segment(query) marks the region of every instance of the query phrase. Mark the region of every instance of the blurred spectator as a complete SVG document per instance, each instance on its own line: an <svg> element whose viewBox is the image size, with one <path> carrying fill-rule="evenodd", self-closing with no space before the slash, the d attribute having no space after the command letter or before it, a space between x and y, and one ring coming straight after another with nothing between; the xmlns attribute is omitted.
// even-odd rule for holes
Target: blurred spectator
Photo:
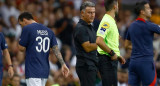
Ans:
<svg viewBox="0 0 160 86"><path fill-rule="evenodd" d="M6 37L6 41L8 45L8 49L10 53L11 57L11 58L16 55L17 51L18 53L18 49L17 45L18 41L16 39L15 41L15 36L11 35L7 35Z"/></svg>
<svg viewBox="0 0 160 86"><path fill-rule="evenodd" d="M153 12L152 16L150 20L154 23L160 25L160 8L159 7L155 7L153 10Z"/></svg>
<svg viewBox="0 0 160 86"><path fill-rule="evenodd" d="M14 75L11 79L11 84L7 85L8 86L20 86L20 77L18 75Z"/></svg>
<svg viewBox="0 0 160 86"><path fill-rule="evenodd" d="M73 22L71 12L72 10L70 6L68 5L66 5L63 7L63 11L64 17L56 22L56 25L55 25L57 29L58 36L62 42L62 43L70 46L71 48L73 45L72 41L73 41L72 35L75 23Z"/></svg>
<svg viewBox="0 0 160 86"><path fill-rule="evenodd" d="M62 56L63 57L66 64L70 69L70 61L72 53L70 47L67 45L63 45L61 50Z"/></svg>
<svg viewBox="0 0 160 86"><path fill-rule="evenodd" d="M13 6L12 7L12 2L14 2L14 0L5 0L5 4L1 7L0 12L1 10L2 17L6 25L9 26L11 25L9 21L10 16L15 16L17 19L19 15L19 11Z"/></svg>
<svg viewBox="0 0 160 86"><path fill-rule="evenodd" d="M2 32L3 25L0 23L0 32Z"/></svg>
<svg viewBox="0 0 160 86"><path fill-rule="evenodd" d="M4 34L10 36L8 35L14 36L16 40L18 40L21 34L22 29L20 25L17 23L17 19L13 16L10 16L9 21L10 19L10 24L11 24L9 28L10 29L3 29L3 32Z"/></svg>
<svg viewBox="0 0 160 86"><path fill-rule="evenodd" d="M128 86L128 83L127 85L128 81L128 74L127 70L119 69L118 72L118 86Z"/></svg>
<svg viewBox="0 0 160 86"><path fill-rule="evenodd" d="M55 23L56 21L55 14L51 13L49 15L48 23L48 27L51 28L55 28ZM55 33L55 32L54 31L54 33Z"/></svg>
<svg viewBox="0 0 160 86"><path fill-rule="evenodd" d="M157 5L160 7L160 0L156 0Z"/></svg>

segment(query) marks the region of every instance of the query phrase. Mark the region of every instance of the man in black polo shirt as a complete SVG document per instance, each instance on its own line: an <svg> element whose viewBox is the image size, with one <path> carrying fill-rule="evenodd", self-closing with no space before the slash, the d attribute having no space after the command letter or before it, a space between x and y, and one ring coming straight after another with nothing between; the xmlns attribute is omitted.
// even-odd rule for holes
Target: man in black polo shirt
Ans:
<svg viewBox="0 0 160 86"><path fill-rule="evenodd" d="M73 34L74 38L75 46L77 51L76 58L77 56L76 71L80 80L81 86L95 86L96 76L97 72L97 68L96 65L98 61L97 61L98 59L96 57L96 52L97 46L95 42L96 42L96 34L93 28L92 23L95 17L95 4L91 2L87 1L83 3L82 4L80 8L81 16L81 18L78 23Z"/></svg>

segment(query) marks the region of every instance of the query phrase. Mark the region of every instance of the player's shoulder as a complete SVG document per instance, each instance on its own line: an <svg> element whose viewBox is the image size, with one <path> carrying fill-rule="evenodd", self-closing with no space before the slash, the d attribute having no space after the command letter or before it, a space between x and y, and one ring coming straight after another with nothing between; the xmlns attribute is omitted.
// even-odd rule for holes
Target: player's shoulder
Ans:
<svg viewBox="0 0 160 86"><path fill-rule="evenodd" d="M130 27L134 27L138 25L140 25L139 21L136 20L134 21L130 24Z"/></svg>
<svg viewBox="0 0 160 86"><path fill-rule="evenodd" d="M158 25L154 23L152 23L154 22L147 21L147 24L153 26Z"/></svg>
<svg viewBox="0 0 160 86"><path fill-rule="evenodd" d="M23 30L27 30L32 28L35 27L33 23L28 25L27 25L22 28Z"/></svg>
<svg viewBox="0 0 160 86"><path fill-rule="evenodd" d="M43 30L47 31L49 35L50 36L54 36L55 35L52 29L43 25L41 26L43 26Z"/></svg>

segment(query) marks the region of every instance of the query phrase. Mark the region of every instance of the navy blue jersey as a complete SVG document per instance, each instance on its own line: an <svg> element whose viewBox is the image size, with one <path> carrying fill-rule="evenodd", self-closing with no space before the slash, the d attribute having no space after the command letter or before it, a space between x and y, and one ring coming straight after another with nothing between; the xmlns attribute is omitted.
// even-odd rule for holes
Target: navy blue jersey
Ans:
<svg viewBox="0 0 160 86"><path fill-rule="evenodd" d="M26 47L26 51L25 64L25 70L26 78L48 78L49 72L49 58L48 60L49 54L50 48L51 48L55 45L57 45L57 42L54 34L53 31L46 27L41 24L36 23L32 23L24 27L23 28L21 35L19 44L22 46Z"/></svg>
<svg viewBox="0 0 160 86"><path fill-rule="evenodd" d="M7 48L8 48L7 44L4 37L2 33L0 31L0 69L2 69L2 50L6 49Z"/></svg>
<svg viewBox="0 0 160 86"><path fill-rule="evenodd" d="M139 18L134 22L132 23L128 30L127 34L126 39L131 40L132 45L132 49L131 60L136 60L138 59L140 61L153 61L153 41L154 33L156 33L160 34L160 27L157 25L148 21L143 20L145 19Z"/></svg>

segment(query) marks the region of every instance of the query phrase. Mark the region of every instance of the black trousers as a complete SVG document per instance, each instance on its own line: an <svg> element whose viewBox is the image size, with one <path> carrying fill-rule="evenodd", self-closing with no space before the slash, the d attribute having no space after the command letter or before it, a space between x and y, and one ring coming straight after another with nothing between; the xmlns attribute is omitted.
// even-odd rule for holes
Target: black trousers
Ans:
<svg viewBox="0 0 160 86"><path fill-rule="evenodd" d="M99 70L102 80L102 85L105 86L117 86L117 67L118 61L113 61L110 59L112 58L106 55L98 55L99 59L98 66Z"/></svg>
<svg viewBox="0 0 160 86"><path fill-rule="evenodd" d="M91 67L87 65L86 66L76 67L76 71L78 76L79 77L81 86L95 86L96 82L96 80L97 70L90 70L92 69L88 67Z"/></svg>

